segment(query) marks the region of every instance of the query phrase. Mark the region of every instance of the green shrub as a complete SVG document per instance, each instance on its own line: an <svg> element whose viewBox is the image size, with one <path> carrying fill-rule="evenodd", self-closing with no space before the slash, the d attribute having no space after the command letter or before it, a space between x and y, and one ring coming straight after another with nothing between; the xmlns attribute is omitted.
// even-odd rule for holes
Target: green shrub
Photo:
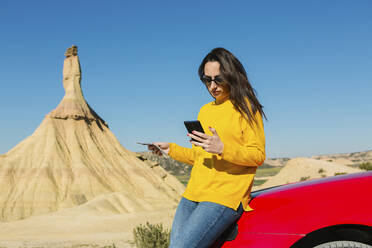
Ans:
<svg viewBox="0 0 372 248"><path fill-rule="evenodd" d="M305 181L309 179L310 177L311 176L307 176L305 177L301 177L300 181Z"/></svg>
<svg viewBox="0 0 372 248"><path fill-rule="evenodd" d="M266 179L254 179L254 186L259 186L266 182L268 180Z"/></svg>
<svg viewBox="0 0 372 248"><path fill-rule="evenodd" d="M154 225L147 222L146 221L146 226L141 224L133 229L134 240L134 244L135 244L137 248L167 248L169 245L170 236L170 232L167 228L163 230L163 225L161 224L156 224Z"/></svg>
<svg viewBox="0 0 372 248"><path fill-rule="evenodd" d="M368 170L366 171L372 170L372 163L371 162L368 162L360 164L359 168L363 170Z"/></svg>
<svg viewBox="0 0 372 248"><path fill-rule="evenodd" d="M111 245L107 245L102 248L116 248L115 244L114 243Z"/></svg>
<svg viewBox="0 0 372 248"><path fill-rule="evenodd" d="M326 171L322 168L318 170L318 173L322 173Z"/></svg>
<svg viewBox="0 0 372 248"><path fill-rule="evenodd" d="M347 174L346 172L337 172L333 174L336 175L334 176Z"/></svg>

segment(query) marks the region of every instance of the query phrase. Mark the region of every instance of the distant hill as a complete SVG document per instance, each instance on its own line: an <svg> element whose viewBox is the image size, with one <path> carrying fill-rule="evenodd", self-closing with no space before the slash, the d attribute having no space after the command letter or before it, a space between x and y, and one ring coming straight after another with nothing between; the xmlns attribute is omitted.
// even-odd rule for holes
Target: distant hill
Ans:
<svg viewBox="0 0 372 248"><path fill-rule="evenodd" d="M192 167L192 166L175 160L169 157L167 158L153 154L150 152L137 152L137 157L143 161L145 161L151 165L149 166L155 166L159 165L169 173L174 176L182 183L186 185L189 179Z"/></svg>
<svg viewBox="0 0 372 248"><path fill-rule="evenodd" d="M261 185L254 187L253 190L257 190L274 186L303 181L310 179L326 177L334 176L343 174L347 174L359 172L362 172L362 170L358 168L353 168L349 166L344 165L333 162L329 162L321 160L308 158L293 158L281 169L279 173L269 179Z"/></svg>
<svg viewBox="0 0 372 248"><path fill-rule="evenodd" d="M169 157L170 158L161 157L151 153L152 152L143 151L145 152L137 152L137 157L141 158L141 156L149 160L157 163L173 175L183 175L190 174L192 167L192 166L175 160ZM286 162L290 160L290 158L273 158L271 159L269 158L265 160L264 164L259 167L260 168L270 168L279 166L283 166L287 163Z"/></svg>
<svg viewBox="0 0 372 248"><path fill-rule="evenodd" d="M305 158L267 158L263 165L259 166L256 172L253 190L269 187L273 185L285 184L289 182L294 182L314 178L338 175L336 174L350 173L360 171L359 166L364 163L372 163L372 150L368 151L348 153L318 155ZM189 179L192 166L190 165L179 162L171 158L160 157L149 152L139 152L136 156L143 160L148 160L147 162L154 165L159 165L173 175L186 186Z"/></svg>
<svg viewBox="0 0 372 248"><path fill-rule="evenodd" d="M153 154L150 152L137 152L137 157L141 159L141 157L143 157L147 159L158 163L165 169L169 172L174 175L185 174L190 174L192 167L192 166L175 160L169 157L167 158L163 157L165 156L160 156Z"/></svg>
<svg viewBox="0 0 372 248"><path fill-rule="evenodd" d="M169 157L167 158L158 156L149 152L137 152L137 157L143 161L147 162L151 166L160 166L168 172L176 177L180 181L186 186L191 172L192 166L175 160ZM264 164L259 167L257 171L256 178L259 177L273 176L281 169L290 158L275 158L273 159L267 159Z"/></svg>
<svg viewBox="0 0 372 248"><path fill-rule="evenodd" d="M346 165L352 165L356 167L363 163L368 163L368 162L372 163L372 150L368 150L370 151L357 152L349 153L329 154L328 154L313 156L310 158L317 159L329 162L333 162Z"/></svg>
<svg viewBox="0 0 372 248"><path fill-rule="evenodd" d="M266 158L266 161L265 159L264 164L266 164L272 166L283 166L291 159L289 158Z"/></svg>

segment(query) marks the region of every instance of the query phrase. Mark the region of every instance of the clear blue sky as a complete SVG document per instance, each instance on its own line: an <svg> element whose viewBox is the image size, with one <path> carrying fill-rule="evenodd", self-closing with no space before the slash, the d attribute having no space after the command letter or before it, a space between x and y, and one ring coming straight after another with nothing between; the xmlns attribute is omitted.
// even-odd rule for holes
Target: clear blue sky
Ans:
<svg viewBox="0 0 372 248"><path fill-rule="evenodd" d="M106 122L124 147L133 151L143 150L135 141L167 141L189 146L183 121L195 119L201 106L213 100L198 79L197 69L203 57L214 47L225 47L238 57L244 66L268 117L265 125L267 157L284 157L307 156L322 154L372 150L372 1L368 0L256 1L35 1L18 1L2 0L0 4L1 39L0 78L0 154L5 153L22 140L31 135L48 113L57 106L64 94L62 83L62 65L66 48L74 44L78 46L83 75L82 86L86 100Z"/></svg>

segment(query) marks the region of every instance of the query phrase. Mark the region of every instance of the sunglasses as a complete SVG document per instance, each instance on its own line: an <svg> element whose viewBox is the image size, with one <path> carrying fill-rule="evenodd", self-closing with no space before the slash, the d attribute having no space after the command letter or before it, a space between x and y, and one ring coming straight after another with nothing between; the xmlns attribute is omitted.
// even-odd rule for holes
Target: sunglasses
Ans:
<svg viewBox="0 0 372 248"><path fill-rule="evenodd" d="M211 85L212 81L214 81L217 85L221 85L226 84L226 83L223 78L219 75L215 76L213 80L212 77L204 75L203 74L201 81L202 79L202 82L208 86Z"/></svg>

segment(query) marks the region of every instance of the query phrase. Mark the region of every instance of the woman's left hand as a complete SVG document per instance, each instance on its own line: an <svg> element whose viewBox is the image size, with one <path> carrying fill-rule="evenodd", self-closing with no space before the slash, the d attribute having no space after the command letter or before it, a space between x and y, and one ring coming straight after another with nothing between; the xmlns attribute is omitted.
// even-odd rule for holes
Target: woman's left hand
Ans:
<svg viewBox="0 0 372 248"><path fill-rule="evenodd" d="M210 153L218 154L222 154L224 146L224 145L221 140L216 131L214 128L209 127L209 128L213 135L211 136L208 135L197 131L192 131L192 134L188 133L187 135L191 138L195 139L197 141L190 140L191 143L197 146L201 147L206 151Z"/></svg>

